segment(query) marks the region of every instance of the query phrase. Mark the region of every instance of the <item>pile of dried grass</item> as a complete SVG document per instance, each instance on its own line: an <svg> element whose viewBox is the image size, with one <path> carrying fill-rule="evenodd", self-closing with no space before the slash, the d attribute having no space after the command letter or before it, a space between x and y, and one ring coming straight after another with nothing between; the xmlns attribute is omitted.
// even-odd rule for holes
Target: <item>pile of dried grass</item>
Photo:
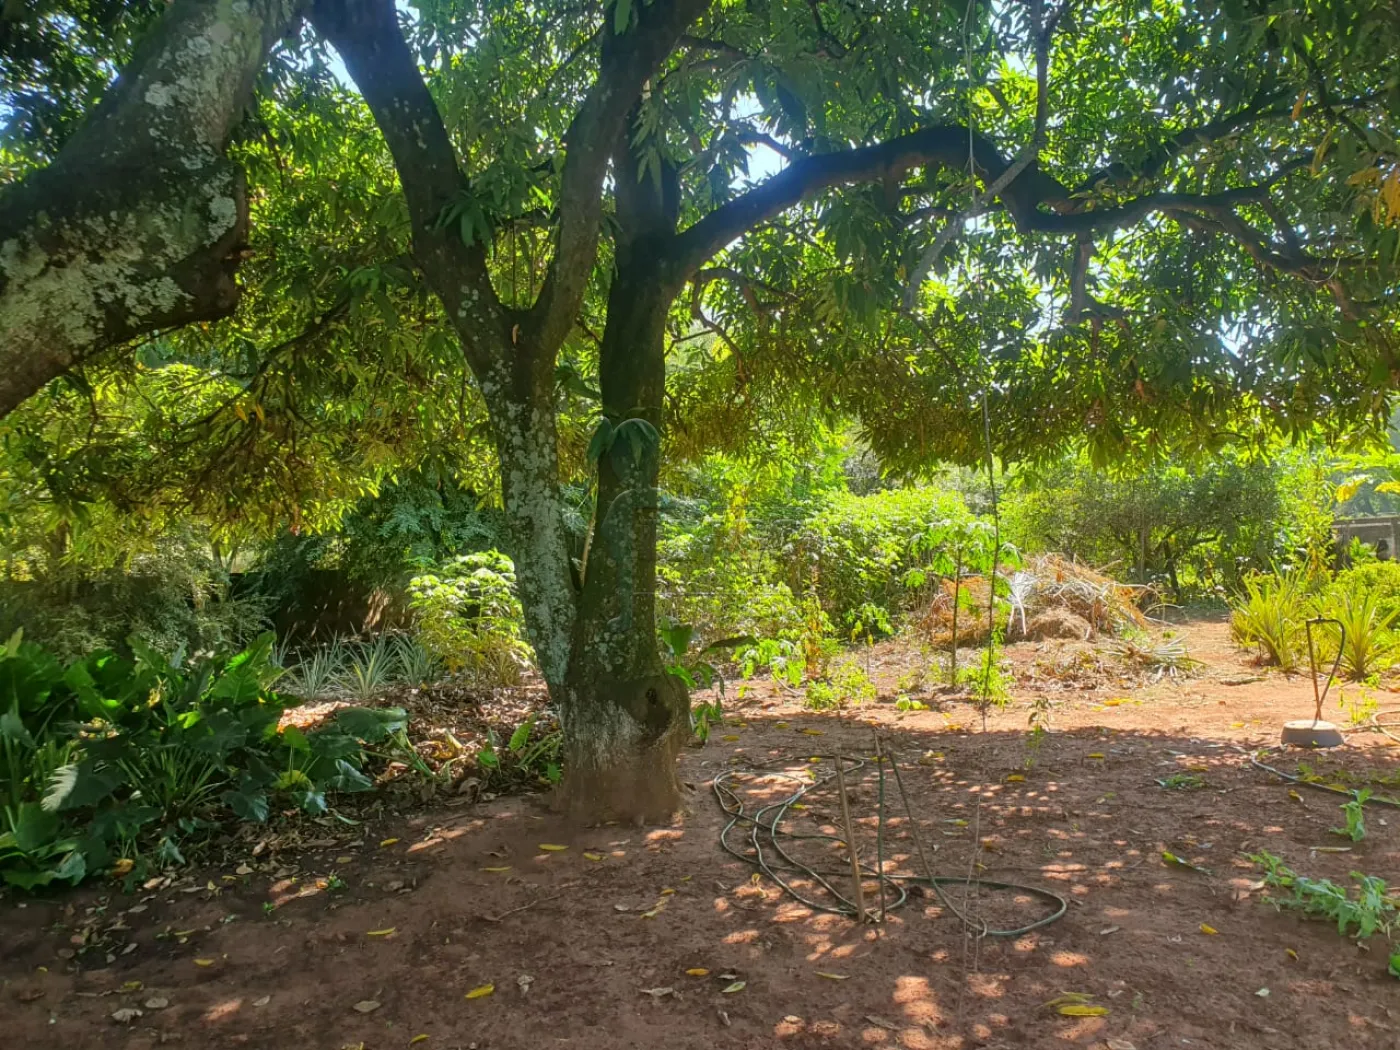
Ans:
<svg viewBox="0 0 1400 1050"><path fill-rule="evenodd" d="M988 602L990 589L986 578L982 576L963 577L959 588L956 623L958 647L983 645L988 637ZM941 581L920 622L921 629L935 647L946 648L951 646L953 635L955 594L953 580L945 578ZM1007 626L1007 615L1003 606L999 606L997 618L998 626Z"/></svg>
<svg viewBox="0 0 1400 1050"><path fill-rule="evenodd" d="M1149 622L1142 611L1142 604L1156 600L1152 588L1122 583L1101 572L1054 554L1046 554L1030 558L1023 568L1011 575L1012 633L1025 637L1030 620L1043 613L1058 611L1070 613L1086 621L1092 633L1116 635L1129 628L1146 628Z"/></svg>

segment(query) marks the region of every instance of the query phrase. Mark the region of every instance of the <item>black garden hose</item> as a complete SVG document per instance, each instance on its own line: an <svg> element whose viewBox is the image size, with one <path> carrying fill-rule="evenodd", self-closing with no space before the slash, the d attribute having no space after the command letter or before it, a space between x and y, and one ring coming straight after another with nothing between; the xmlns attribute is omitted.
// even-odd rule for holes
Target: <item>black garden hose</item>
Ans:
<svg viewBox="0 0 1400 1050"><path fill-rule="evenodd" d="M719 805L730 818L719 835L723 849L771 879L795 900L815 910L858 919L858 907L835 888L830 880L843 877L843 871L819 871L793 858L783 847L784 840L819 840L845 842L839 836L791 832L781 827L788 810L812 790L835 778L835 771L809 782L791 774L759 769L725 771L714 778L712 786ZM1016 937L1048 925L1065 916L1068 906L1066 899L1048 890L1013 883L929 873L922 875L904 875L864 870L861 875L877 880L892 895L885 910L894 910L908 901L907 885L927 885L953 914L980 936ZM952 885L1014 891L1036 898L1049 906L1050 912L1034 922L1014 929L993 929L961 912L944 892L943 887ZM730 782L745 774L793 781L799 786L792 793L749 814ZM822 886L839 903L829 904L806 897L783 876L801 876ZM729 837L739 826L748 829L748 847L736 849ZM866 765L861 759L835 758L848 763L842 770L857 771ZM880 817L879 842L883 846L883 798Z"/></svg>

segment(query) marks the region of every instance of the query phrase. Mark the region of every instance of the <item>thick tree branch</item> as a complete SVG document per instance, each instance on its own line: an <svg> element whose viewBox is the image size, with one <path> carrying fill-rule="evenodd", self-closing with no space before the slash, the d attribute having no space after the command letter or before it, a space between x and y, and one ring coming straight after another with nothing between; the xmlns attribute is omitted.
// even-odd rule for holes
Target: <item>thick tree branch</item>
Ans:
<svg viewBox="0 0 1400 1050"><path fill-rule="evenodd" d="M1292 104L1284 102L1285 94L1277 91L1262 93L1253 104L1238 112L1203 124L1183 129L1165 139L1141 160L1132 164L1121 161L1112 162L1084 179L1072 192L1076 196L1091 192L1106 185L1122 186L1137 180L1158 176L1175 159L1196 148L1223 140L1252 125L1270 120L1290 118L1293 112ZM1333 103L1330 107L1314 106L1304 108L1299 116L1307 116L1323 111L1359 109L1374 103L1383 97L1379 92Z"/></svg>
<svg viewBox="0 0 1400 1050"><path fill-rule="evenodd" d="M375 118L392 155L408 207L412 226L414 258L444 305L460 337L469 363L480 380L502 368L501 348L508 345L514 318L499 300L488 276L484 245L464 240L458 223L445 221L453 204L460 204L469 187L438 109L421 76L414 57L403 36L393 0L318 0L311 13L316 28L336 48Z"/></svg>
<svg viewBox="0 0 1400 1050"><path fill-rule="evenodd" d="M55 377L92 354L144 334L228 314L239 300L234 274L247 234L247 206L242 172L223 153L270 47L297 18L297 0L244 0L236 5L210 0L176 0L145 39L104 99L51 164L0 194L0 418Z"/></svg>
<svg viewBox="0 0 1400 1050"><path fill-rule="evenodd" d="M649 5L636 4L637 22L621 35L615 34L611 15L605 28L598 78L570 126L565 142L566 159L561 181L558 208L560 219L555 251L539 295L524 324L526 341L551 356L570 331L593 265L602 214L602 182L615 142L624 128L627 116L646 84L676 46L686 28L708 8L710 0L654 0Z"/></svg>
<svg viewBox="0 0 1400 1050"><path fill-rule="evenodd" d="M1032 138L1016 159L978 195L964 213L945 223L932 243L925 249L916 265L906 288L905 305L909 309L915 305L919 290L947 244L973 215L985 210L986 204L997 197L1025 170L1037 160L1044 146L1048 113L1049 44L1053 28L1066 8L1056 13L1051 24L1043 25L1043 0L1030 0L1030 15L1036 55L1037 94Z"/></svg>

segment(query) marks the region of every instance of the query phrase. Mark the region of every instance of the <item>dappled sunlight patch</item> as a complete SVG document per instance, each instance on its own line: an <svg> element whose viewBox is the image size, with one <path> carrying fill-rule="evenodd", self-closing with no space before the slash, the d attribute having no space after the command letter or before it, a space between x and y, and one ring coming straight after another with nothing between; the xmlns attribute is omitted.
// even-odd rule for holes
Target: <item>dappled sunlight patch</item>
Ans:
<svg viewBox="0 0 1400 1050"><path fill-rule="evenodd" d="M1006 975L983 973L969 973L966 977L966 987L969 994L985 999L997 999L1004 998L1006 994L1005 982L1009 979Z"/></svg>
<svg viewBox="0 0 1400 1050"><path fill-rule="evenodd" d="M786 899L776 910L770 921L777 923L787 923L799 921L812 917L814 913L811 908L798 902Z"/></svg>
<svg viewBox="0 0 1400 1050"><path fill-rule="evenodd" d="M773 1031L775 1036L779 1038L790 1038L802 1034L806 1029L806 1024L803 1019L796 1015L786 1015L774 1027Z"/></svg>
<svg viewBox="0 0 1400 1050"><path fill-rule="evenodd" d="M1108 1028L1108 1020L1104 1017L1081 1017L1074 1020L1058 1030L1057 1036L1060 1040L1071 1043L1089 1043L1103 1035Z"/></svg>
<svg viewBox="0 0 1400 1050"><path fill-rule="evenodd" d="M243 1008L243 998L231 998L216 1004L208 1009L204 1014L202 1019L208 1023L219 1023L229 1020Z"/></svg>
<svg viewBox="0 0 1400 1050"><path fill-rule="evenodd" d="M749 944L756 943L760 937L759 930L750 928L731 932L722 938L722 943L729 944Z"/></svg>
<svg viewBox="0 0 1400 1050"><path fill-rule="evenodd" d="M1062 949L1053 952L1050 956L1050 960L1055 966L1070 968L1090 965L1090 957L1082 953Z"/></svg>

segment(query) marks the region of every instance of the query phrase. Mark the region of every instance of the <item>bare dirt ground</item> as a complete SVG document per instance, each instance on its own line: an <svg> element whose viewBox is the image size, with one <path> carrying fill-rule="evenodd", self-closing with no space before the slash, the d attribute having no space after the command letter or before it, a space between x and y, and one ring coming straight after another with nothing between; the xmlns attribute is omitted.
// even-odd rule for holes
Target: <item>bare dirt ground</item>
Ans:
<svg viewBox="0 0 1400 1050"><path fill-rule="evenodd" d="M1229 643L1223 623L1199 620L1180 629L1204 669L1182 682L1065 684L1053 675L1030 682L1030 668L1060 659L1062 642L1011 647L1022 680L1012 705L991 715L985 733L970 706L913 690L934 709L901 714L891 701L920 659L908 646L885 645L868 654L882 700L839 715L813 715L772 683L751 684L707 745L682 755L689 807L672 827L569 829L536 796L457 804L318 829L324 836L288 849L271 833L239 859L130 896L94 887L48 899L0 900L0 1042L13 1047L504 1048L937 1048L1058 1047L1263 1050L1400 1047L1400 983L1388 976L1380 936L1366 952L1325 924L1270 908L1246 854L1266 848L1299 871L1345 883L1353 869L1400 880L1400 811L1367 808L1368 837L1354 845L1328 830L1342 822L1336 797L1291 786L1249 764L1249 750L1274 744L1280 722L1312 712L1308 679L1258 673ZM719 844L726 820L710 788L717 774L737 769L731 783L747 804L771 802L794 786L764 773L824 777L835 753L870 759L876 732L899 757L921 840L939 874L1005 880L1062 894L1069 906L1063 919L1019 937L978 937L936 898L915 892L878 927L804 906ZM1399 754L1381 734L1354 732L1341 755L1275 754L1273 765L1394 776ZM969 894L949 891L962 912L993 927L1026 925L1047 911L1025 892ZM839 835L839 803L829 782L788 812L787 831ZM913 830L888 782L885 854L890 871L919 872ZM862 860L874 863L878 766L868 761L851 786ZM827 838L789 839L789 849L844 890L845 851ZM1030 754L1025 730L1037 687L1051 704L1051 731ZM1073 1018L1043 1004L1076 992L1107 1013ZM809 881L798 887L818 905L832 900ZM1166 850L1196 867L1167 864Z"/></svg>

